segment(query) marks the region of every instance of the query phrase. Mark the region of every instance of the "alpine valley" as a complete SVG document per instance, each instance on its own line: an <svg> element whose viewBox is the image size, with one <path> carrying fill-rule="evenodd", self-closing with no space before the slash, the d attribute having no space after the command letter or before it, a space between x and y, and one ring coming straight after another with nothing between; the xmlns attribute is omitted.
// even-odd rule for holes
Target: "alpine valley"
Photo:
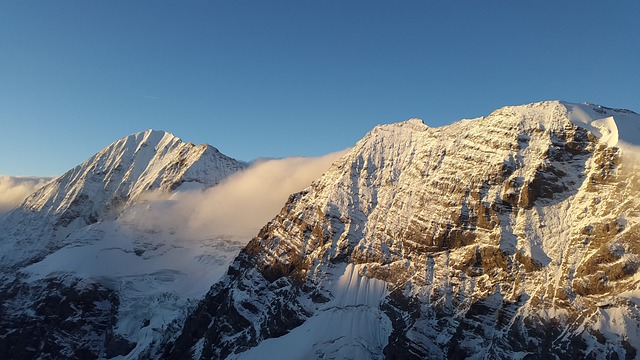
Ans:
<svg viewBox="0 0 640 360"><path fill-rule="evenodd" d="M30 195L21 205L0 219L0 359L575 359L640 359L640 114L596 105L550 101L499 109L487 116L432 129L418 119L375 127L304 190L290 196L282 208L250 241L234 234L213 234L203 237L190 236L171 225L137 221L155 196L166 200L183 193L215 188L250 165L229 158L210 146L185 143L166 132L148 131L125 137Z"/></svg>

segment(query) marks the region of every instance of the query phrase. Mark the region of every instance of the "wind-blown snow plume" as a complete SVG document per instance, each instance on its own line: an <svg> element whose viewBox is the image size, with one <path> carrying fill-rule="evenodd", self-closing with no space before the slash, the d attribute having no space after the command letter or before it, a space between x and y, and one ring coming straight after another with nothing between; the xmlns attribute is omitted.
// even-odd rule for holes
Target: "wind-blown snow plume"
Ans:
<svg viewBox="0 0 640 360"><path fill-rule="evenodd" d="M205 238L214 235L227 235L245 241L256 235L259 229L278 213L287 200L289 195L302 190L329 168L332 163L346 152L346 150L314 158L298 157L260 161L255 163L247 169L231 176L222 183L207 190L193 190L179 191L170 197L158 192L147 193L145 202L129 209L121 219L149 229L167 229L172 232L179 232L190 238Z"/></svg>
<svg viewBox="0 0 640 360"><path fill-rule="evenodd" d="M12 176L0 175L0 216L22 203L26 197L44 185L53 178L49 177L42 177Z"/></svg>

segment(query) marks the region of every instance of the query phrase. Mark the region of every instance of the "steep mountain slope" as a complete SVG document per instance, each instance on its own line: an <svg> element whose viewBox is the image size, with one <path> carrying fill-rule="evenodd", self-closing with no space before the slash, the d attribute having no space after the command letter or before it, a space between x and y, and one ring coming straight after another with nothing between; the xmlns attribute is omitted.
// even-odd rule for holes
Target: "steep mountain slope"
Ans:
<svg viewBox="0 0 640 360"><path fill-rule="evenodd" d="M376 127L307 190L291 196L284 208L240 253L221 282L215 285L187 320L180 334L166 346L165 359L180 359L189 354L194 358L265 358L271 353L283 359L320 358L394 359L451 358L502 359L547 358L635 358L640 356L640 202L637 148L640 143L640 116L630 111L552 101L499 109L486 117L463 121L441 128L430 128L418 120Z"/></svg>
<svg viewBox="0 0 640 360"><path fill-rule="evenodd" d="M169 133L149 130L120 139L31 195L22 205L3 218L0 227L0 358L9 359L56 358L75 359L102 358L149 358L160 341L185 317L192 302L201 297L237 254L244 243L228 236L212 234L204 238L186 238L166 227L137 221L140 212L144 212L147 193L153 191L168 195L184 189L205 188L216 184L247 165L222 154L212 146L186 143Z"/></svg>

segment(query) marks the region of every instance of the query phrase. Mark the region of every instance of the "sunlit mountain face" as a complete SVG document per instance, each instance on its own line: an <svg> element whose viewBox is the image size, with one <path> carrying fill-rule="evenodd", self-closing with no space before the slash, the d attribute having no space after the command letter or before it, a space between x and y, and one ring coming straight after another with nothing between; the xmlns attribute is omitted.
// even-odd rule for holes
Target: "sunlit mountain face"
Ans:
<svg viewBox="0 0 640 360"><path fill-rule="evenodd" d="M635 146L640 138L640 117L633 112L594 105L553 101L499 109L485 117L461 121L445 127L431 128L418 119L374 128L310 187L292 196L284 207L239 254L221 281L216 284L188 317L179 336L166 347L165 356L175 360L187 354L196 359L220 358L257 359L263 357L361 359L429 359L462 358L495 359L534 358L636 358L640 341L638 315L639 203L637 194L639 182Z"/></svg>

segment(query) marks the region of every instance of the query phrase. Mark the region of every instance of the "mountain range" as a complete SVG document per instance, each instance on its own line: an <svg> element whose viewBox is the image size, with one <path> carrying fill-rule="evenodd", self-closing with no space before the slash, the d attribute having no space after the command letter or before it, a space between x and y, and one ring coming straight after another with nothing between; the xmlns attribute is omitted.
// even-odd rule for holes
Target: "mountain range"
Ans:
<svg viewBox="0 0 640 360"><path fill-rule="evenodd" d="M640 358L640 209L639 184L640 114L598 105L548 101L498 109L489 115L433 129L417 119L375 127L304 190L293 194L249 242L224 233L196 239L166 225L137 221L154 198L170 199L177 193L212 188L249 165L229 158L210 146L185 143L166 132L148 131L125 137L35 192L21 205L0 220L0 300L0 354L3 358L250 359L439 359Z"/></svg>

